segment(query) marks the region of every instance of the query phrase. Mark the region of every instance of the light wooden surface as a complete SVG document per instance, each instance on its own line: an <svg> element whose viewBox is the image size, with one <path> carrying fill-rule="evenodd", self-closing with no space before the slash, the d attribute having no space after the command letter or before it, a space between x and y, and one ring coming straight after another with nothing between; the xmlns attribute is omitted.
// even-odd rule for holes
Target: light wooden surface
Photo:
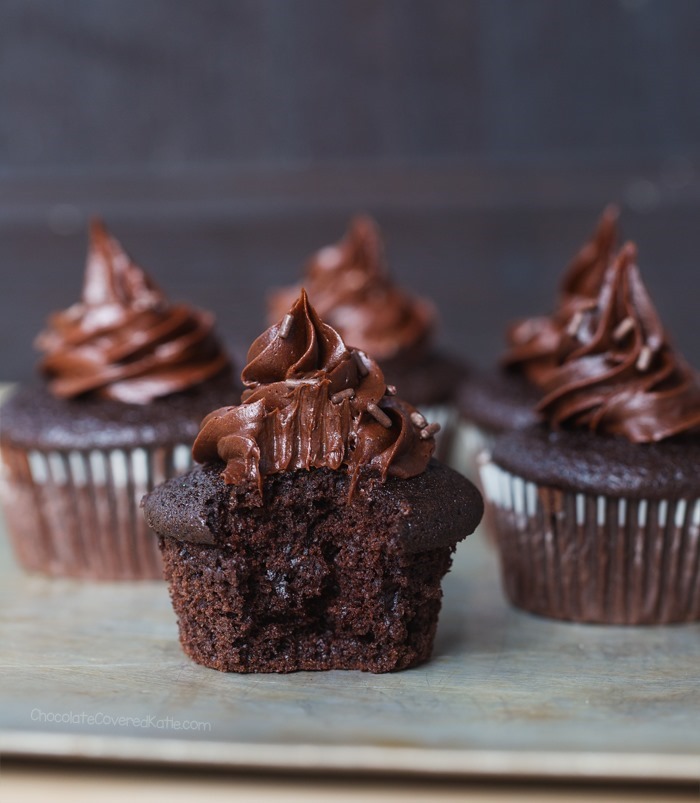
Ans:
<svg viewBox="0 0 700 803"><path fill-rule="evenodd" d="M632 629L579 626L538 619L510 608L502 599L494 555L478 533L459 546L453 570L445 581L445 599L433 661L422 667L393 675L333 672L243 676L222 674L193 664L181 653L167 591L163 584L91 584L26 577L14 566L4 532L0 532L0 755L118 761L130 765L141 764L334 772L395 772L431 777L565 779L603 778L694 782L700 779L700 625ZM203 723L198 730L184 730L182 724ZM56 717L73 719L64 723L47 721Z"/></svg>

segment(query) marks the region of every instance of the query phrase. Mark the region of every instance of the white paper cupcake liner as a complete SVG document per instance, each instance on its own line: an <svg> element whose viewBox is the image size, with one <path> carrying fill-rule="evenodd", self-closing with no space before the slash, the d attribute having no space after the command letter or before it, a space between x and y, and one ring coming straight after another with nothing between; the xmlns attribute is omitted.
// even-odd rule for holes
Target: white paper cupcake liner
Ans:
<svg viewBox="0 0 700 803"><path fill-rule="evenodd" d="M140 508L141 499L157 484L188 470L192 464L190 445L180 444L174 446L124 449L52 451L28 450L7 446L2 449L3 464L0 486L11 541L20 564L29 571L58 576L106 580L161 579L162 565L156 537L146 526Z"/></svg>
<svg viewBox="0 0 700 803"><path fill-rule="evenodd" d="M458 412L456 406L449 404L421 406L419 410L429 423L436 423L440 425L440 429L436 435L436 445L434 457L447 465L451 465L450 461L453 449L456 428L458 420Z"/></svg>
<svg viewBox="0 0 700 803"><path fill-rule="evenodd" d="M492 435L473 423L459 419L456 423L449 460L449 465L474 482L480 484L478 460L479 454L491 447L494 439Z"/></svg>
<svg viewBox="0 0 700 803"><path fill-rule="evenodd" d="M511 601L519 607L545 616L576 621L618 624L659 624L700 620L700 499L641 500L571 492L529 482L500 468L484 454L481 463L481 479L486 499L493 509L504 587Z"/></svg>

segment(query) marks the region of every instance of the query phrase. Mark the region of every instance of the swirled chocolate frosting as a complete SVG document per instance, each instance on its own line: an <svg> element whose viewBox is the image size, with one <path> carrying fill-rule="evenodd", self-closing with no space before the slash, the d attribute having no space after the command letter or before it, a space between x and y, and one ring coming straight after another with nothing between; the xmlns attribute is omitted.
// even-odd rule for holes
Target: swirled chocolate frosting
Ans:
<svg viewBox="0 0 700 803"><path fill-rule="evenodd" d="M281 472L324 467L351 472L354 485L362 468L376 470L384 481L387 476L406 478L423 473L434 450L434 435L439 426L429 425L413 407L395 397L395 389L387 387L378 364L360 350L346 347L338 332L320 319L303 290L285 317L258 337L251 346L242 376L246 388L241 405L218 409L205 418L192 450L195 460L204 463L221 460L227 464L222 476L228 484L257 486L261 493L264 476Z"/></svg>
<svg viewBox="0 0 700 803"><path fill-rule="evenodd" d="M608 270L596 305L574 312L567 328L567 339L563 342L560 365L551 371L539 409L554 427L587 428L602 434L624 437L635 443L658 441L700 428L700 378L672 348L637 269L635 245L628 243Z"/></svg>
<svg viewBox="0 0 700 803"><path fill-rule="evenodd" d="M47 329L38 336L36 345L45 354L38 367L47 378L50 391L57 397L71 398L89 394L133 404L145 404L156 398L189 389L221 373L229 364L229 359L213 331L213 316L183 304L170 304L155 284L129 257L100 221L92 221L90 232L90 243L81 302L50 317Z"/></svg>
<svg viewBox="0 0 700 803"><path fill-rule="evenodd" d="M366 352L380 361L423 348L431 336L435 322L435 310L429 302L410 296L394 284L388 271L378 228L372 219L362 216L354 219L343 239L337 244L326 247L317 252L308 264L304 283L310 298L319 315L339 332L345 341ZM289 308L301 289L297 286L271 294L269 301L269 322L277 321Z"/></svg>
<svg viewBox="0 0 700 803"><path fill-rule="evenodd" d="M562 341L568 339L567 326L578 311L582 313L595 302L600 292L606 271L612 260L617 239L617 221L619 213L617 207L610 205L605 209L598 222L597 227L591 240L582 247L567 268L560 286L558 307L552 315L525 319L512 325L507 332L508 351L502 361L504 366L523 375L532 384L541 388L547 384L551 376L551 371L559 364Z"/></svg>

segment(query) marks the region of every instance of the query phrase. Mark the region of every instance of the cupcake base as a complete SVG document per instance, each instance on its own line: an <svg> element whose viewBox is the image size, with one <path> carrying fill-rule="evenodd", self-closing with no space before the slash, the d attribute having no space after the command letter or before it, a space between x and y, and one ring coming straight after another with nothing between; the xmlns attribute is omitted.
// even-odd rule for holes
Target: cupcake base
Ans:
<svg viewBox="0 0 700 803"><path fill-rule="evenodd" d="M420 412L429 423L436 423L440 425L440 429L435 436L435 447L434 458L456 469L457 467L452 464L451 458L455 448L455 441L457 434L457 425L458 415L456 407L452 404L445 403L419 407Z"/></svg>
<svg viewBox="0 0 700 803"><path fill-rule="evenodd" d="M493 434L470 422L458 419L455 423L448 454L446 461L450 466L480 486L479 466L478 459L481 453L490 449L494 439Z"/></svg>
<svg viewBox="0 0 700 803"><path fill-rule="evenodd" d="M700 499L665 500L629 498L559 489L548 485L527 481L486 460L480 472L486 497L494 512L504 588L513 605L543 616L579 622L629 625L678 623L700 621Z"/></svg>
<svg viewBox="0 0 700 803"><path fill-rule="evenodd" d="M199 663L224 672L291 672L301 670L356 669L378 673L405 669L430 658L441 602L441 578L448 571L455 544L475 529L483 510L479 493L465 478L433 461L421 476L382 483L376 474L363 477L349 500L350 480L346 472L318 469L273 475L265 479L263 506L254 492L225 485L220 475L224 464L206 466L157 488L145 501L146 520L161 537L164 565L184 651Z"/></svg>
<svg viewBox="0 0 700 803"><path fill-rule="evenodd" d="M502 370L473 372L464 378L457 395L458 419L449 464L469 478L478 481L479 474L477 458L480 452L489 448L500 433L526 428L536 423L539 419L534 409L539 399L539 393L519 375Z"/></svg>
<svg viewBox="0 0 700 803"><path fill-rule="evenodd" d="M358 556L358 564L342 572L331 570L332 552L341 549L341 543L328 543L317 557L318 564L307 578L308 586L297 588L282 576L272 596L254 591L262 578L249 574L242 558L205 545L187 544L166 537L162 542L165 576L171 586L171 597L180 627L180 641L185 652L196 662L224 672L271 672L284 673L305 670L351 669L381 673L412 666L430 658L441 604L440 580L450 567L452 550L449 546L384 564L381 556L371 552ZM284 607L290 614L282 616L279 605L285 583ZM271 548L268 560L280 558L275 549ZM306 545L298 550L300 556L307 549Z"/></svg>
<svg viewBox="0 0 700 803"><path fill-rule="evenodd" d="M25 450L6 446L2 447L3 469L0 484L0 493L17 559L26 570L57 577L110 580L162 579L162 561L155 540L145 524L140 508L141 499L159 482L188 470L192 465L190 445L182 444L177 446L83 451Z"/></svg>
<svg viewBox="0 0 700 803"><path fill-rule="evenodd" d="M198 431L201 419L214 408L239 401L239 390L230 372L225 373L191 390L158 399L147 405L133 405L90 397L71 400L54 398L44 386L27 386L12 393L0 410L0 495L16 559L25 570L51 576L103 580L162 579L162 561L153 535L145 525L140 507L141 500L155 485L192 468L191 444Z"/></svg>

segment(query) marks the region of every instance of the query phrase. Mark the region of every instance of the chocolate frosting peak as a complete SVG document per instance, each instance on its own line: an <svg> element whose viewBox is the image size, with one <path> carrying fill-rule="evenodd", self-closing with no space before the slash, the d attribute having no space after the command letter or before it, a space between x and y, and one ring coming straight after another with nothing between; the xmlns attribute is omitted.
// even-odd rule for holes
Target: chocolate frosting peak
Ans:
<svg viewBox="0 0 700 803"><path fill-rule="evenodd" d="M320 319L303 290L284 318L257 338L252 345L241 377L246 386L241 405L218 409L205 418L193 448L194 459L203 463L222 460L227 464L222 477L228 484L257 486L262 495L262 482L265 475L288 471L325 467L350 471L354 485L362 468L375 469L385 481L387 476L406 478L423 473L434 449L435 425L429 425L414 408L394 396L394 388L387 388L379 365L358 349L347 348L338 333Z"/></svg>
<svg viewBox="0 0 700 803"><path fill-rule="evenodd" d="M423 348L431 336L435 321L435 310L429 302L407 295L393 283L386 264L381 237L376 223L370 217L358 216L352 221L346 234L338 244L325 247L312 258L307 267L305 283L310 297L320 316L340 332L345 341L381 360ZM269 299L270 321L279 319L298 295L299 287L276 291Z"/></svg>
<svg viewBox="0 0 700 803"><path fill-rule="evenodd" d="M597 298L603 284L606 272L613 257L618 237L617 227L619 215L619 208L611 203L604 210L599 219L592 238L579 251L567 268L561 283L561 296L562 300L572 297L591 299Z"/></svg>
<svg viewBox="0 0 700 803"><path fill-rule="evenodd" d="M82 301L93 315L106 315L108 311L117 316L121 315L124 308L138 308L145 309L158 306L164 302L163 294L150 277L134 264L119 242L109 233L101 219L92 219L90 226L90 241L83 288Z"/></svg>
<svg viewBox="0 0 700 803"><path fill-rule="evenodd" d="M101 222L95 219L90 227L90 242L81 301L68 309L50 316L48 328L37 337L36 346L45 353L39 367L48 380L49 390L58 397L71 398L88 394L135 404L145 404L156 398L189 389L221 373L229 364L228 358L213 332L213 316L181 304L171 305L157 286L130 258Z"/></svg>
<svg viewBox="0 0 700 803"><path fill-rule="evenodd" d="M700 428L700 378L673 349L639 274L636 247L628 242L608 270L597 302L584 311L577 310L569 321L567 340L562 342L559 366L551 372L539 409L555 428L563 426L588 428L601 434L621 436L638 443L658 441Z"/></svg>
<svg viewBox="0 0 700 803"><path fill-rule="evenodd" d="M248 362L242 373L243 382L249 387L281 381L312 372L332 372L338 363L346 359L348 352L339 334L330 326L322 322L310 304L306 293L303 289L299 298L282 321L268 329L254 341L248 352Z"/></svg>
<svg viewBox="0 0 700 803"><path fill-rule="evenodd" d="M526 379L537 387L543 388L550 380L552 370L557 366L562 342L567 336L566 328L573 315L580 310L585 310L599 295L607 269L613 257L617 239L617 223L619 211L616 206L610 205L603 211L591 240L583 246L568 266L561 283L558 307L551 316L535 317L519 321L509 328L507 335L509 350L502 361L505 367L524 375Z"/></svg>

